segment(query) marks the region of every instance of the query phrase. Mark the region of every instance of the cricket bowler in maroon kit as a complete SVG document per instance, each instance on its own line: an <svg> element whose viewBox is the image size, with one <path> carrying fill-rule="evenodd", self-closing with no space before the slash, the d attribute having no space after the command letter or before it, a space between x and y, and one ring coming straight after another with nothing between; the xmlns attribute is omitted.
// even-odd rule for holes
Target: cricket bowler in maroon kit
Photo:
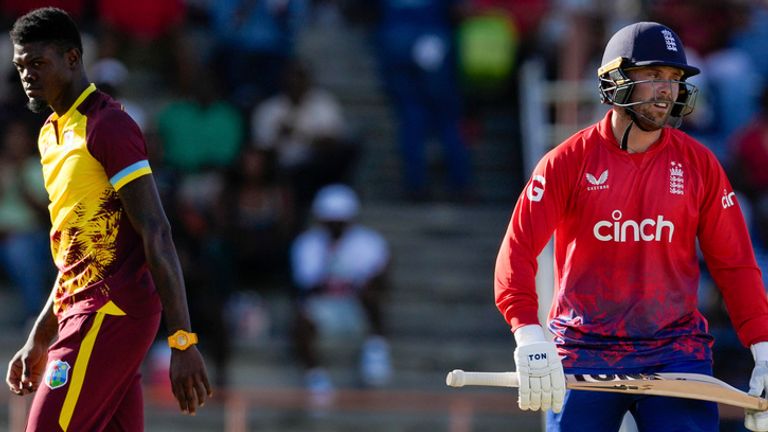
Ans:
<svg viewBox="0 0 768 432"><path fill-rule="evenodd" d="M183 278L167 220L158 195L147 156L146 145L138 127L117 102L88 82L82 60L82 45L78 28L67 13L57 8L39 8L17 19L10 33L14 48L13 61L33 111L54 110L41 129L38 142L52 225L50 235L52 254L58 273L52 292L23 347L11 359L6 380L12 392L21 396L35 391L26 431L143 431L143 406L139 367L156 335L163 312L171 346L170 376L173 393L182 411L193 415L211 393L203 359L196 347L197 337L191 330Z"/></svg>

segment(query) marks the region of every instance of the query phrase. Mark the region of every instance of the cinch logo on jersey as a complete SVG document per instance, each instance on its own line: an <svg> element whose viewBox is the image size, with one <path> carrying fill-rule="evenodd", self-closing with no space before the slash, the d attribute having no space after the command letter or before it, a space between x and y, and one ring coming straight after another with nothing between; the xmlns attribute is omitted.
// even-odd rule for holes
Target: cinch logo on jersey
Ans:
<svg viewBox="0 0 768 432"><path fill-rule="evenodd" d="M608 189L609 185L605 184L608 178L608 170L604 170L597 179L592 173L586 173L586 180L593 186L588 186L586 190L599 190Z"/></svg>
<svg viewBox="0 0 768 432"><path fill-rule="evenodd" d="M534 175L529 186L526 190L526 195L528 199L535 202L539 202L543 197L546 181L544 177L540 175Z"/></svg>
<svg viewBox="0 0 768 432"><path fill-rule="evenodd" d="M723 192L723 196L721 200L721 202L723 209L726 209L735 205L735 193L733 192L728 193L724 188Z"/></svg>
<svg viewBox="0 0 768 432"><path fill-rule="evenodd" d="M607 242L610 241L616 242L639 241L661 241L665 240L671 243L675 227L673 223L665 220L661 214L654 219L647 218L640 221L628 220L622 220L623 215L620 210L614 210L611 216L614 221L598 221L593 228L593 233L596 239Z"/></svg>

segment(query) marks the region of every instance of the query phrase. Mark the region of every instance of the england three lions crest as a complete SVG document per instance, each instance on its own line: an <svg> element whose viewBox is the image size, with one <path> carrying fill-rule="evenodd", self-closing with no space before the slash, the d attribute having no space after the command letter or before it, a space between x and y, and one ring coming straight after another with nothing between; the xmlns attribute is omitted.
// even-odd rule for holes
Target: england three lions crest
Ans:
<svg viewBox="0 0 768 432"><path fill-rule="evenodd" d="M678 162L672 161L669 172L669 177L670 181L669 186L669 190L671 194L682 195L684 194L684 173L682 164Z"/></svg>

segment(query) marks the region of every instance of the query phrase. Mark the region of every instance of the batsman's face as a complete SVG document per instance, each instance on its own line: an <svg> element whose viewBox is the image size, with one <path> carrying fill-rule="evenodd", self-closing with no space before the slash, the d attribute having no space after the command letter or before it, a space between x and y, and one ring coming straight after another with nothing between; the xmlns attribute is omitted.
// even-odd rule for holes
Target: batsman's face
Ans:
<svg viewBox="0 0 768 432"><path fill-rule="evenodd" d="M640 121L644 122L648 130L662 127L666 122L677 98L679 93L679 86L683 76L683 70L666 66L654 66L635 69L628 71L628 75L635 83L632 93L631 102L640 103L633 108L640 114Z"/></svg>
<svg viewBox="0 0 768 432"><path fill-rule="evenodd" d="M41 42L23 44L14 44L13 63L19 75L21 83L28 98L28 108L34 112L42 112L50 105L61 98L67 86L71 82L72 76L72 50L66 51L54 44Z"/></svg>

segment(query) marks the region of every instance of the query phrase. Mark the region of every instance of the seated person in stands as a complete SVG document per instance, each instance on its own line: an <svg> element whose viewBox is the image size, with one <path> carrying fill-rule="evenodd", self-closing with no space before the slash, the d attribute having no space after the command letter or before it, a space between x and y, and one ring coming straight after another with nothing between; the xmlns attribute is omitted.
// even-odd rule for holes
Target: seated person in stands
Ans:
<svg viewBox="0 0 768 432"><path fill-rule="evenodd" d="M254 109L251 118L252 134L256 148L273 150L277 156L277 175L289 184L297 203L298 218L301 222L315 194L323 185L351 180L358 156L360 146L351 138L349 125L343 114L341 103L335 95L317 86L308 67L299 61L293 61L284 71L280 92L265 100Z"/></svg>
<svg viewBox="0 0 768 432"><path fill-rule="evenodd" d="M341 184L332 184L320 189L312 203L311 212L317 224L299 235L292 245L291 260L293 279L297 291L296 308L295 340L298 357L305 369L305 380L308 390L315 395L331 395L333 388L329 374L321 367L316 348L316 337L334 333L347 335L351 332L368 334L363 345L360 361L362 383L371 387L386 384L391 375L388 343L384 337L382 318L382 305L386 288L386 276L390 258L389 248L385 239L377 232L354 222L359 210L359 199L351 187ZM355 319L355 315L367 317L367 330L362 319Z"/></svg>

